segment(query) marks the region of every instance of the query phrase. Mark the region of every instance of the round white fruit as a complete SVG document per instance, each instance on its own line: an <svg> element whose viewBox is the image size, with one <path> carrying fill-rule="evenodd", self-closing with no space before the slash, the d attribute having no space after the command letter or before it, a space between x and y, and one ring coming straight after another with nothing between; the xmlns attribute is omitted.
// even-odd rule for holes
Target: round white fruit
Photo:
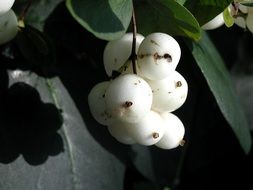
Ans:
<svg viewBox="0 0 253 190"><path fill-rule="evenodd" d="M128 124L128 131L130 135L137 143L142 145L149 146L154 144L158 142L163 136L165 130L165 126L162 117L157 112L151 111L137 123L134 123Z"/></svg>
<svg viewBox="0 0 253 190"><path fill-rule="evenodd" d="M175 115L171 113L167 112L163 113L161 115L164 120L165 126L165 131L163 136L159 142L155 144L155 145L160 148L165 149L172 149L177 147L182 144L183 144L183 140L185 132L185 129L183 124L179 118Z"/></svg>
<svg viewBox="0 0 253 190"><path fill-rule="evenodd" d="M95 85L91 90L88 96L88 102L91 113L95 120L99 123L103 125L108 125L113 121L112 116L106 109L105 96L106 90L108 87L110 82L109 81L105 81Z"/></svg>
<svg viewBox="0 0 253 190"><path fill-rule="evenodd" d="M204 30L212 30L222 26L224 23L223 13L221 13L215 17L211 20L205 24L200 27Z"/></svg>
<svg viewBox="0 0 253 190"><path fill-rule="evenodd" d="M137 142L130 136L128 131L129 131L127 123L115 120L115 121L108 126L108 129L111 135L118 141L124 144L134 144Z"/></svg>
<svg viewBox="0 0 253 190"><path fill-rule="evenodd" d="M116 120L116 121L109 125L108 129L111 134L120 142L124 143L125 144L132 144L137 143L142 145L149 146L154 144L158 142L162 137L164 133L165 128L164 124L163 119L160 114L157 113L153 111L150 111L146 116L142 118L139 122L135 123L130 123Z"/></svg>
<svg viewBox="0 0 253 190"><path fill-rule="evenodd" d="M234 19L234 23L238 26L244 29L246 28L246 20L242 17L237 17Z"/></svg>
<svg viewBox="0 0 253 190"><path fill-rule="evenodd" d="M171 36L167 34L163 33L152 33L145 38L140 45L138 52L138 63L140 71L142 76L151 80L160 80L167 77L173 71L174 71L178 64L181 56L181 50L179 45L177 41Z"/></svg>
<svg viewBox="0 0 253 190"><path fill-rule="evenodd" d="M244 5L240 4L239 5L239 9L242 13L247 14L248 12L248 7Z"/></svg>
<svg viewBox="0 0 253 190"><path fill-rule="evenodd" d="M253 32L253 14L248 14L247 18L246 19L246 24L248 29L252 34Z"/></svg>
<svg viewBox="0 0 253 190"><path fill-rule="evenodd" d="M147 82L140 77L134 74L124 74L126 75L121 75L112 81L109 86L106 92L106 107L109 112L116 118L122 121L133 122L138 122L142 118L150 111L152 102L152 92L150 87Z"/></svg>
<svg viewBox="0 0 253 190"><path fill-rule="evenodd" d="M12 9L5 13L5 14L0 16L0 45L1 45L10 41L17 35L18 29L18 21L16 16L13 10Z"/></svg>
<svg viewBox="0 0 253 190"><path fill-rule="evenodd" d="M162 80L158 80L154 81L151 80L147 81L151 87L153 94L153 96L152 109L159 112L163 112L167 111L171 112L174 111L183 105L187 97L188 91L188 85L185 79L181 74L176 71L174 71L170 76Z"/></svg>
<svg viewBox="0 0 253 190"><path fill-rule="evenodd" d="M131 54L132 48L133 34L131 33L126 33L123 37L117 40L111 41L108 42L104 50L103 57L103 59L105 70L108 76L111 76L113 70L118 70L129 58ZM140 34L136 34L136 52L138 49L140 44L144 38L145 37Z"/></svg>
<svg viewBox="0 0 253 190"><path fill-rule="evenodd" d="M13 5L15 1L16 0L0 0L0 16L1 16L9 11Z"/></svg>

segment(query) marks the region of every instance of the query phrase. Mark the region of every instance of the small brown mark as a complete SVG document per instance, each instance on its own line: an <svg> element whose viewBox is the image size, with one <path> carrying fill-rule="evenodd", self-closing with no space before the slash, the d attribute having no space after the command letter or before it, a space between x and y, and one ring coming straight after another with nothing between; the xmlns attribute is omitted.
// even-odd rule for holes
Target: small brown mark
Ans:
<svg viewBox="0 0 253 190"><path fill-rule="evenodd" d="M180 146L184 146L186 142L183 138L179 143Z"/></svg>
<svg viewBox="0 0 253 190"><path fill-rule="evenodd" d="M155 132L152 134L153 139L154 138L155 139L159 138L159 133Z"/></svg>
<svg viewBox="0 0 253 190"><path fill-rule="evenodd" d="M159 44L153 40L151 39L150 41L151 43L156 45L159 46Z"/></svg>
<svg viewBox="0 0 253 190"><path fill-rule="evenodd" d="M134 103L130 101L126 101L123 105L123 107L128 108L132 106L133 104Z"/></svg>
<svg viewBox="0 0 253 190"><path fill-rule="evenodd" d="M181 87L182 86L182 82L181 81L177 81L176 83L176 87Z"/></svg>
<svg viewBox="0 0 253 190"><path fill-rule="evenodd" d="M166 53L165 53L163 57L169 61L167 62L172 62L172 56L170 54Z"/></svg>

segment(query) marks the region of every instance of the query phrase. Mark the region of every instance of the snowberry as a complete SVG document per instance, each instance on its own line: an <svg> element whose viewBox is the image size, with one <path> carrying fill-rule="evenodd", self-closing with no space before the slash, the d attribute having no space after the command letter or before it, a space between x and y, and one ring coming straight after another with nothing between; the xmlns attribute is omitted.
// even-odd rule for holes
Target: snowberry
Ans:
<svg viewBox="0 0 253 190"><path fill-rule="evenodd" d="M164 123L162 117L157 112L151 111L137 123L135 123L129 124L128 129L128 131L131 137L139 144L149 146L154 144L158 142L163 136L165 129Z"/></svg>
<svg viewBox="0 0 253 190"><path fill-rule="evenodd" d="M239 16L234 19L234 23L238 26L244 29L246 28L246 20L242 17Z"/></svg>
<svg viewBox="0 0 253 190"><path fill-rule="evenodd" d="M253 14L248 14L247 18L246 19L246 24L248 29L252 34L253 32Z"/></svg>
<svg viewBox="0 0 253 190"><path fill-rule="evenodd" d="M129 58L131 54L132 48L133 34L131 33L126 33L123 37L117 40L111 41L108 42L104 50L103 57L103 59L105 70L108 76L111 76L113 70L118 70ZM140 44L144 38L145 37L140 34L136 34L136 52L138 49Z"/></svg>
<svg viewBox="0 0 253 190"><path fill-rule="evenodd" d="M108 126L108 129L111 135L118 141L124 144L135 144L136 142L129 134L128 129L129 131L127 123L115 120L115 121Z"/></svg>
<svg viewBox="0 0 253 190"><path fill-rule="evenodd" d="M154 80L156 81L149 80L148 82L151 87L153 94L153 96L152 109L159 112L163 112L167 111L171 112L177 109L182 106L185 101L187 97L188 89L188 85L186 81L182 75L176 71L174 71L170 76L162 80Z"/></svg>
<svg viewBox="0 0 253 190"><path fill-rule="evenodd" d="M155 145L160 148L165 149L172 149L177 147L184 142L183 139L185 133L185 129L183 124L179 118L175 115L171 113L167 112L165 112L161 114L161 115L164 120L165 126L165 131L163 136L159 142L155 144Z"/></svg>
<svg viewBox="0 0 253 190"><path fill-rule="evenodd" d="M88 102L91 113L95 120L99 123L103 125L107 125L111 123L113 119L112 118L111 114L106 110L105 96L106 90L108 87L110 82L109 81L105 81L95 85L91 90L88 96Z"/></svg>
<svg viewBox="0 0 253 190"><path fill-rule="evenodd" d="M138 122L142 118L150 111L152 102L152 92L150 87L147 82L140 77L134 74L124 74L126 75L121 75L112 81L108 87L105 97L106 99L106 106L108 111L114 116L120 120L131 122Z"/></svg>
<svg viewBox="0 0 253 190"><path fill-rule="evenodd" d="M215 17L205 24L200 27L204 30L212 30L222 26L224 23L223 12L221 13Z"/></svg>
<svg viewBox="0 0 253 190"><path fill-rule="evenodd" d="M176 66L177 66L181 56L181 50L179 45L177 41L171 36L167 34L163 33L152 33L145 38L140 45L138 52L138 63L140 71L142 76L151 80L159 80L167 77L171 72L175 70Z"/></svg>
<svg viewBox="0 0 253 190"><path fill-rule="evenodd" d="M13 39L16 35L18 31L18 21L16 16L13 10L12 9L5 13L4 15L0 16L0 45L1 45L8 42Z"/></svg>
<svg viewBox="0 0 253 190"><path fill-rule="evenodd" d="M111 124L110 124L108 128L110 132L118 141L123 143L126 144L132 144L137 143L143 145L149 146L154 144L158 142L162 137L164 133L165 128L164 124L163 119L160 114L157 113L153 111L150 111L149 113L138 122L136 123L132 123L121 121L117 121L117 120Z"/></svg>
<svg viewBox="0 0 253 190"><path fill-rule="evenodd" d="M0 16L1 16L9 11L13 5L15 1L16 0L0 0Z"/></svg>

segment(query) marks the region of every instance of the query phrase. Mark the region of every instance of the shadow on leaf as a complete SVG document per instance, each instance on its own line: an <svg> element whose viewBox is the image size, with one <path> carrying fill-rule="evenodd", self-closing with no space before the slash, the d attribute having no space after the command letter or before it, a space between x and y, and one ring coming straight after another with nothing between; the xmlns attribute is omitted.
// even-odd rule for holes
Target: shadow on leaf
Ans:
<svg viewBox="0 0 253 190"><path fill-rule="evenodd" d="M39 93L32 87L27 84L19 81L11 86L4 97L3 105L0 109L0 162L6 164L14 161L21 154L28 163L32 165L38 165L43 163L47 160L48 156L56 155L63 151L63 142L60 136L57 132L60 128L62 124L62 119L59 110L52 104L48 103L44 103L41 101Z"/></svg>

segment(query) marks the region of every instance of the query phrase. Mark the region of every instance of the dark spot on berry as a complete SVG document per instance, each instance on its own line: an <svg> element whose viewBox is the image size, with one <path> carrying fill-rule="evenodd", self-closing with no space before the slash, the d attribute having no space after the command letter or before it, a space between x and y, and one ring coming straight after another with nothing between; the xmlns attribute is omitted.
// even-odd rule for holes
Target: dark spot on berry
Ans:
<svg viewBox="0 0 253 190"><path fill-rule="evenodd" d="M176 83L176 87L181 87L182 86L182 82L181 81L177 81Z"/></svg>
<svg viewBox="0 0 253 190"><path fill-rule="evenodd" d="M167 52L166 55L165 53L163 57L169 61L167 62L172 62L172 59L171 54L170 56Z"/></svg>
<svg viewBox="0 0 253 190"><path fill-rule="evenodd" d="M153 40L151 39L150 41L151 43L156 45L159 46L159 44Z"/></svg>
<svg viewBox="0 0 253 190"><path fill-rule="evenodd" d="M133 102L127 101L126 101L123 106L127 108L132 106L133 104Z"/></svg>
<svg viewBox="0 0 253 190"><path fill-rule="evenodd" d="M155 139L159 138L159 133L155 132L152 134L153 139L154 138Z"/></svg>

